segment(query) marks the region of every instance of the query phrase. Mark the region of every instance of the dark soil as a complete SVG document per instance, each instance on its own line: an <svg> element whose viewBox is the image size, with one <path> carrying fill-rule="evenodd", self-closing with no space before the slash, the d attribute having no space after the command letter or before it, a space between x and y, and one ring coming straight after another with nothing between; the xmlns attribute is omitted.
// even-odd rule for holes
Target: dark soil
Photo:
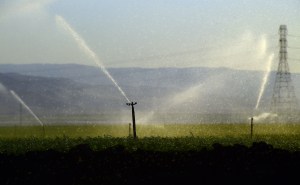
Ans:
<svg viewBox="0 0 300 185"><path fill-rule="evenodd" d="M29 152L25 154L17 155L0 154L0 167L1 173L0 184L28 184L32 185L39 184L61 184L65 185L74 184L78 185L103 184L138 184L142 185L147 184L253 184L291 184L296 180L293 184L297 184L298 176L300 177L300 152L291 152L279 149L275 149L270 145L263 142L254 143L250 148L242 145L224 146L215 143L212 150L190 151L177 152L173 151L168 152L146 151L141 150L131 151L126 150L123 146L118 146L101 151L94 151L90 149L89 145L82 144L77 146L66 153L51 150L36 152Z"/></svg>

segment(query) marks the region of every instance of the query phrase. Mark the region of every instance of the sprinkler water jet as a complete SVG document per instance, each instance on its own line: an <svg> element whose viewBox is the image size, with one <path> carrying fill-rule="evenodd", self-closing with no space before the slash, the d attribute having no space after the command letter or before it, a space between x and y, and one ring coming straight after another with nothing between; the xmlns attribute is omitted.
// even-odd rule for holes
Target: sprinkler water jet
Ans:
<svg viewBox="0 0 300 185"><path fill-rule="evenodd" d="M34 113L22 99L12 90L10 90L10 92L15 99L23 106L27 109L30 114L37 120L42 127L43 131L43 138L45 135L45 130L43 122L35 115L37 114L34 114ZM20 109L21 111L21 108ZM21 120L21 117L20 118Z"/></svg>
<svg viewBox="0 0 300 185"><path fill-rule="evenodd" d="M85 41L68 23L64 18L58 15L56 15L56 22L61 26L70 34L77 44L82 52L83 52L96 64L98 68L100 68L103 73L111 80L114 85L118 90L124 97L127 101L127 102L131 102L130 101L127 96L123 90L109 72L104 65L95 52L89 47Z"/></svg>

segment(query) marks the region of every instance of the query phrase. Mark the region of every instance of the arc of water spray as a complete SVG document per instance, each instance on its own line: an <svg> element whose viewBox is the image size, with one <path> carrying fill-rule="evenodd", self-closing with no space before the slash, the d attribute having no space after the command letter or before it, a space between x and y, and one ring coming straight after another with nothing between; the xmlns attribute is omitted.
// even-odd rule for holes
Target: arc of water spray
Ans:
<svg viewBox="0 0 300 185"><path fill-rule="evenodd" d="M274 57L274 53L272 54L268 57L268 58L266 70L264 75L263 79L259 93L257 101L255 108L256 109L258 109L259 103L260 105L261 98L265 90L265 87L269 77L270 71L271 73L272 62Z"/></svg>
<svg viewBox="0 0 300 185"><path fill-rule="evenodd" d="M91 50L89 46L88 46L83 38L68 24L64 18L58 15L56 15L56 22L60 24L73 38L76 42L80 48L89 58L93 60L96 64L105 74L113 83L129 103L130 101L123 90L122 89L104 66L102 62L101 62L99 58L93 50Z"/></svg>
<svg viewBox="0 0 300 185"><path fill-rule="evenodd" d="M43 122L37 117L34 113L26 104L13 90L10 90L10 92L16 100L24 106L35 119L39 122L41 126L44 126Z"/></svg>

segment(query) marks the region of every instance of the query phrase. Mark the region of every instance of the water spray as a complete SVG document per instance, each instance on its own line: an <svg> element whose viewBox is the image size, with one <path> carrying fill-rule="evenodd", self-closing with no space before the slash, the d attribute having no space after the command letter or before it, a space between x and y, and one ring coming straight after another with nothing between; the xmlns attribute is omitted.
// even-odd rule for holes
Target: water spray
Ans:
<svg viewBox="0 0 300 185"><path fill-rule="evenodd" d="M136 131L135 117L135 113L134 106L135 104L136 106L137 102L130 102L132 103L127 103L125 104L132 107L132 116L133 130L133 136L135 140L137 138Z"/></svg>
<svg viewBox="0 0 300 185"><path fill-rule="evenodd" d="M56 22L64 28L73 38L76 42L77 44L80 48L91 60L95 62L95 63L113 83L117 88L123 96L124 96L128 103L130 103L130 101L128 97L127 97L125 93L108 71L100 60L99 58L94 51L90 49L90 48L86 43L84 39L70 26L64 18L58 15L56 15Z"/></svg>
<svg viewBox="0 0 300 185"><path fill-rule="evenodd" d="M274 57L274 53L270 55L269 56L267 60L265 72L262 81L261 86L259 92L257 101L255 107L254 112L257 112L259 106L261 101L261 99L264 93L266 86L268 80L271 72L272 62ZM266 53L266 40L267 39L263 38L261 44L261 57L265 57L264 56ZM253 128L254 124L253 122L254 118L253 115L250 119L250 136L252 140L253 134ZM255 116L256 118L258 117L256 116Z"/></svg>
<svg viewBox="0 0 300 185"><path fill-rule="evenodd" d="M39 123L42 127L43 129L43 136L45 136L45 130L43 122L37 117L34 113L21 98L12 90L10 90L10 92L17 101L28 110L28 111Z"/></svg>
<svg viewBox="0 0 300 185"><path fill-rule="evenodd" d="M271 54L268 59L267 64L266 70L264 75L263 79L259 93L257 101L255 108L256 109L258 109L262 96L265 90L265 87L269 77L271 71L272 63L274 56L274 54Z"/></svg>
<svg viewBox="0 0 300 185"><path fill-rule="evenodd" d="M262 82L259 93L257 101L255 108L255 111L257 111L261 101L262 96L264 93L268 79L270 75L272 65L273 57L274 59L274 54L271 54L268 58L266 69ZM250 123L250 136L252 140L253 134L253 119L255 118L251 117L250 120L251 120Z"/></svg>

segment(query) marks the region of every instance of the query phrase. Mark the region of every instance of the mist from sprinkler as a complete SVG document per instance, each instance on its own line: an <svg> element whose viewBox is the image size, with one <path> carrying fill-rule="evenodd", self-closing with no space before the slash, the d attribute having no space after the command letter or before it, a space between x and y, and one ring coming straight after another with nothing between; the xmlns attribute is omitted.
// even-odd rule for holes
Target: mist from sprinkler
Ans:
<svg viewBox="0 0 300 185"><path fill-rule="evenodd" d="M42 127L43 129L43 134L45 137L45 131L43 122L39 119L36 115L28 106L13 90L10 90L10 92L15 99L26 108L31 115L37 120Z"/></svg>
<svg viewBox="0 0 300 185"><path fill-rule="evenodd" d="M260 89L257 101L255 108L256 109L258 109L262 96L265 90L268 79L271 71L272 63L274 56L274 54L271 54L268 59L267 61L266 68L262 83Z"/></svg>
<svg viewBox="0 0 300 185"><path fill-rule="evenodd" d="M256 114L255 112L257 112L261 102L262 97L266 88L267 82L268 82L271 71L273 59L274 59L274 53L272 53L268 56L267 60L264 74L262 80L261 86L260 87L258 96L254 110L254 115L255 114ZM253 135L253 122L254 120L259 121L268 117L273 116L273 114L269 113L261 113L261 114L257 116L253 116L250 118L249 118L251 121L251 139ZM261 56L265 58L266 52L266 39L264 36L261 41Z"/></svg>

